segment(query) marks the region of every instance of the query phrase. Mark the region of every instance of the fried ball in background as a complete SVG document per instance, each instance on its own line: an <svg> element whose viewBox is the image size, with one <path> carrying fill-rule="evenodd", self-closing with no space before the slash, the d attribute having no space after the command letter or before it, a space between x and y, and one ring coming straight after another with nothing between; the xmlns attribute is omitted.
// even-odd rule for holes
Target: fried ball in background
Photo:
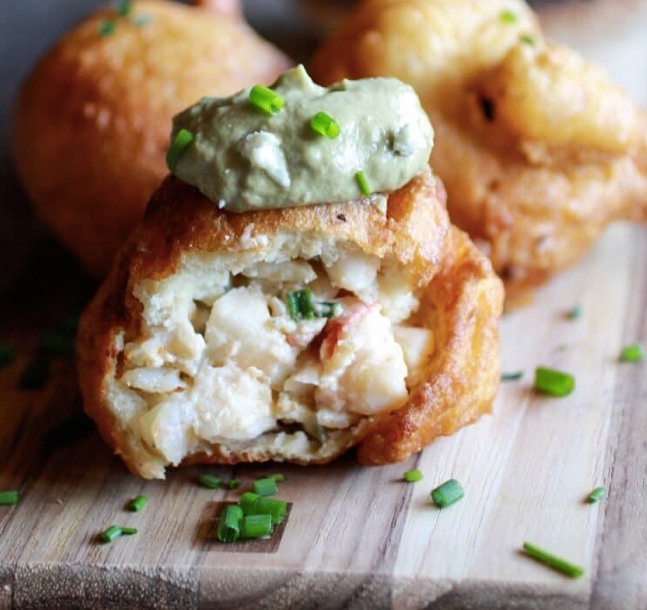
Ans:
<svg viewBox="0 0 647 610"><path fill-rule="evenodd" d="M123 459L131 471L145 478L164 478L165 467L186 463L230 463L275 460L305 464L326 463L356 445L363 464L382 464L403 460L441 435L452 434L490 410L499 381L498 329L503 297L502 287L489 262L463 233L448 223L443 185L427 170L390 195L386 214L368 201L235 213L223 211L188 184L168 176L153 197L141 225L118 256L107 279L82 316L77 342L78 368L86 413L94 419L104 439ZM341 308L330 320L323 311L300 320L291 313L289 295L307 288L320 308Z"/></svg>
<svg viewBox="0 0 647 610"><path fill-rule="evenodd" d="M16 102L13 138L14 160L22 184L43 220L93 275L100 277L108 271L113 255L142 216L149 197L166 174L165 157L173 114L204 96L226 96L254 83L269 83L292 63L286 56L257 36L242 20L235 0L205 0L203 9L164 0L143 0L132 3L126 16L113 6L98 10L59 41L37 65L25 83Z"/></svg>
<svg viewBox="0 0 647 610"><path fill-rule="evenodd" d="M533 11L521 0L367 0L359 4L342 27L318 51L311 66L312 77L324 84L347 78L390 75L414 85L437 133L431 163L447 187L449 212L453 222L470 233L490 257L497 272L504 278L509 301L524 299L528 290L578 260L611 221L622 219L644 220L647 216L647 121L644 114L600 69L563 47L545 42Z"/></svg>

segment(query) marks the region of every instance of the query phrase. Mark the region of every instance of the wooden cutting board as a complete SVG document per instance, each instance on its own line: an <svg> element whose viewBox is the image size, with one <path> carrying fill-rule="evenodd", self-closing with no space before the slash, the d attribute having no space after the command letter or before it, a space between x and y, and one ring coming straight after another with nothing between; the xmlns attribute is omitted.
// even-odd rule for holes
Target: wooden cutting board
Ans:
<svg viewBox="0 0 647 610"><path fill-rule="evenodd" d="M523 380L503 385L492 415L451 438L442 439L406 463L383 468L361 468L350 457L328 467L302 468L281 465L195 468L172 471L166 482L144 482L130 475L108 451L81 412L72 362L64 357L53 362L51 381L43 391L19 391L16 386L23 366L35 352L41 332L80 307L95 289L69 258L47 239L28 251L19 276L0 305L0 337L20 348L18 361L0 371L0 489L20 488L24 499L17 507L0 507L0 609L169 609L246 608L455 610L556 609L634 610L647 606L647 364L618 364L620 347L639 340L647 345L647 229L616 225L581 264L540 291L531 307L506 316L502 324L503 370L525 370ZM293 504L288 519L272 540L227 546L214 542L210 535L220 503L237 498L239 492L211 491L196 486L195 477L202 472L241 479L245 490L257 476L279 471L287 474L279 495ZM639 22L617 34L602 58L633 93L647 103L647 70L630 70L626 61L646 62L645 37L631 35ZM532 372L537 365L553 366L576 373L577 390L565 400L540 397L530 389ZM569 579L527 559L518 550L527 539L584 566L586 573L580 580ZM430 504L429 489L452 476L462 481L466 498L442 512ZM96 534L112 523L139 528L138 535L106 545L96 543ZM551 12L548 21L560 37L589 51L600 47L584 43ZM597 505L584 505L584 496L598 484L609 487L608 499ZM127 501L141 492L150 498L146 510L136 514L125 511ZM425 474L425 481L409 486L400 481L403 472L415 466ZM583 306L583 318L570 322L563 313L577 303Z"/></svg>

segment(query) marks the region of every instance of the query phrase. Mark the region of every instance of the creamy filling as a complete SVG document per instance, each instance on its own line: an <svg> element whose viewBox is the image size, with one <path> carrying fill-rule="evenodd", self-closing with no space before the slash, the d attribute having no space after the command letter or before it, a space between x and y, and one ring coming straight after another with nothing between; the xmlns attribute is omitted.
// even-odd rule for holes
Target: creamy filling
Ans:
<svg viewBox="0 0 647 610"><path fill-rule="evenodd" d="M381 274L379 259L355 252L326 265L317 261L299 259L278 263L256 262L230 278L219 275L210 290L193 282L190 295L178 289L148 299L144 314L144 333L123 346L123 371L117 383L142 398L147 408L130 418L129 427L154 451L173 464L212 445L247 447L265 437L304 444L311 448L323 445L341 431L348 431L367 418L402 407L433 352L433 334L427 329L405 324L419 306L407 279ZM305 319L290 305L291 295L309 289L312 306ZM159 311L173 306L173 315L165 318Z"/></svg>

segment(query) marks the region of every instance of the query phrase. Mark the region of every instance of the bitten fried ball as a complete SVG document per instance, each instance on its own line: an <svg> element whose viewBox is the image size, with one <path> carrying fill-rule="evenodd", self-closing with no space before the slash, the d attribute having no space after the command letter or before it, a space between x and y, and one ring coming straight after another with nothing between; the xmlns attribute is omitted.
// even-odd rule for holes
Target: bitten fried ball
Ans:
<svg viewBox="0 0 647 610"><path fill-rule="evenodd" d="M41 217L93 275L102 276L108 271L113 255L142 216L148 199L166 174L165 158L172 116L205 95L225 96L257 82L269 83L290 65L288 58L258 36L242 21L232 0L204 0L209 8L191 7L164 0L141 0L131 3L100 9L65 36L42 58L24 84L16 104L13 142L15 163L20 179Z"/></svg>
<svg viewBox="0 0 647 610"><path fill-rule="evenodd" d="M489 263L464 234L448 223L443 186L428 169L388 197L386 212L368 200L237 214L221 210L194 188L171 176L165 180L153 197L143 221L115 261L111 273L82 317L77 343L78 367L85 408L110 446L122 457L131 471L145 478L162 478L168 465L278 460L306 464L326 463L357 445L361 462L373 465L403 460L441 435L451 434L489 411L498 385L498 328L503 296L502 286Z"/></svg>
<svg viewBox="0 0 647 610"><path fill-rule="evenodd" d="M647 220L647 117L622 90L611 83L602 69L592 65L567 48L545 42L533 11L521 0L367 0L360 3L344 25L319 50L310 69L314 78L324 84L347 78L389 75L414 85L437 133L431 164L446 185L451 219L481 245L506 283L507 298L515 299L578 259L611 221L622 219Z"/></svg>

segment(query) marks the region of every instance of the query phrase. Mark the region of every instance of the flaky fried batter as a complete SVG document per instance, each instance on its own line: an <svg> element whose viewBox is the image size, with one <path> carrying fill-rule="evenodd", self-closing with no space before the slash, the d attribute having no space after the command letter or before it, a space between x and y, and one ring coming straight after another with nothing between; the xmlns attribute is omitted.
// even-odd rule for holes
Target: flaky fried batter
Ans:
<svg viewBox="0 0 647 610"><path fill-rule="evenodd" d="M578 259L611 221L622 219L647 220L647 117L603 72L564 47L545 42L533 12L522 0L366 0L360 4L339 31L319 49L310 70L315 79L325 84L346 78L389 75L414 85L434 125L436 139L431 164L447 187L449 212L453 222L465 230L486 250L499 274L505 279L508 298L513 299Z"/></svg>
<svg viewBox="0 0 647 610"><path fill-rule="evenodd" d="M442 184L428 170L388 198L387 216L367 201L235 214L221 211L195 189L170 176L157 191L139 228L114 262L113 270L82 317L77 344L79 374L86 412L95 420L103 437L124 460L131 471L146 478L163 477L165 466L178 463L235 463L241 461L285 460L301 464L326 463L358 444L360 461L373 465L406 459L438 436L452 433L489 411L498 385L498 322L502 308L503 289L489 262L460 231L449 225ZM277 418L264 432L245 440L234 440L239 428L229 434L233 440L209 438L199 431L195 412L223 408L211 394L195 402L179 399L200 376L191 371L192 357L199 367L205 367L204 353L212 366L228 367L230 364L216 364L212 335L225 332L225 323L208 308L253 283L255 292L285 280L291 264L299 269L314 266L320 278L312 284L314 292L340 262L355 261L347 268L348 274L363 277L360 261L374 261L377 265L379 311L391 321L384 324L432 337L433 347L415 373L409 368L405 399L394 408L369 414L334 412L349 418L345 424L325 424L323 428L308 423L318 408L309 403L311 394L304 394L305 408ZM326 345L365 305L356 299L339 319L324 324L322 335L296 361L329 351ZM152 360L162 358L154 372L176 380L164 390L142 391L141 379L133 379L133 373L149 375ZM242 340L263 344L262 332L247 326ZM373 297L364 279L359 292L370 310ZM239 397L234 402L242 415L256 403ZM194 303L208 318L206 330L197 322ZM132 369L137 358L147 358L149 369ZM353 297L350 285L335 296L343 301ZM232 274L229 293L222 285L222 273ZM183 309L194 312L179 333ZM272 385L274 396L280 397L288 384ZM376 373L388 378L390 365L377 366ZM231 358L251 357L243 345ZM222 423L224 415L210 414L205 421ZM251 368L261 380L265 362ZM142 347L156 341L154 349L142 356ZM388 348L370 352L380 358ZM173 367L185 367L178 378ZM237 321L246 313L238 308ZM166 419L160 425L161 408ZM189 434L186 417L192 421Z"/></svg>
<svg viewBox="0 0 647 610"><path fill-rule="evenodd" d="M140 219L147 201L167 172L165 158L172 116L204 95L225 96L257 82L270 83L291 64L286 57L255 34L238 15L238 3L232 0L202 0L212 9L192 7L164 0L141 0L133 3L130 15L120 17L112 7L101 9L77 26L46 54L23 85L15 110L14 155L19 177L42 218L93 275L102 276L109 268L114 253Z"/></svg>

